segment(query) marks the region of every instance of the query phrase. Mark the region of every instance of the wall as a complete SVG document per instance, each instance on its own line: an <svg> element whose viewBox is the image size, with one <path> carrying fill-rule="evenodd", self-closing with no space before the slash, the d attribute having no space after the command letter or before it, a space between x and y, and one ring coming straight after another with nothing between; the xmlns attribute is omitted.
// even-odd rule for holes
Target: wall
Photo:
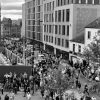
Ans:
<svg viewBox="0 0 100 100"><path fill-rule="evenodd" d="M73 51L73 44L75 44L75 53L79 53L78 48L79 44L81 47L81 55L84 49L84 47L85 45L81 43L71 42L70 40L70 51Z"/></svg>
<svg viewBox="0 0 100 100"><path fill-rule="evenodd" d="M100 18L100 5L88 5L84 4L86 5L82 4L77 4L73 5L73 23L72 21L73 26L73 30L72 35L73 33L72 38L78 37L77 36L81 35L82 31L84 31L84 27L85 27L90 23L97 19L99 16Z"/></svg>

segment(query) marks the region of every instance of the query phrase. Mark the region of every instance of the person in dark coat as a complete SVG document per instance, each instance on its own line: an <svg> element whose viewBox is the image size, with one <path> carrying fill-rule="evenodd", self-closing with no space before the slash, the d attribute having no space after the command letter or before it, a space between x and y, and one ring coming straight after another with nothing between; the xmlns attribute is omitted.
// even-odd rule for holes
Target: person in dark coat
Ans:
<svg viewBox="0 0 100 100"><path fill-rule="evenodd" d="M57 95L56 100L59 100L59 96L58 97Z"/></svg>
<svg viewBox="0 0 100 100"><path fill-rule="evenodd" d="M4 100L9 100L9 97L7 93L4 98Z"/></svg>
<svg viewBox="0 0 100 100"><path fill-rule="evenodd" d="M87 83L84 87L84 94L87 93L89 95Z"/></svg>

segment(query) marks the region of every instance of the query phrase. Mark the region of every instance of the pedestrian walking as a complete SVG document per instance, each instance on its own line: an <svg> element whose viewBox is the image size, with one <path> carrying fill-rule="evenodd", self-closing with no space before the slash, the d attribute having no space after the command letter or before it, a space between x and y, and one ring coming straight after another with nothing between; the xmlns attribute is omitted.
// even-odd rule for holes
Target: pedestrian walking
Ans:
<svg viewBox="0 0 100 100"><path fill-rule="evenodd" d="M14 92L12 91L11 91L9 99L12 100L14 100L15 96Z"/></svg>
<svg viewBox="0 0 100 100"><path fill-rule="evenodd" d="M91 99L94 100L98 100L93 96Z"/></svg>
<svg viewBox="0 0 100 100"><path fill-rule="evenodd" d="M2 85L1 90L2 96L3 94L3 92L4 90Z"/></svg>
<svg viewBox="0 0 100 100"><path fill-rule="evenodd" d="M1 96L0 95L0 100L1 100Z"/></svg>
<svg viewBox="0 0 100 100"><path fill-rule="evenodd" d="M27 98L27 100L31 100L31 95L29 91L26 96Z"/></svg>
<svg viewBox="0 0 100 100"><path fill-rule="evenodd" d="M84 87L84 93L83 91L84 95L86 93L89 95L87 83Z"/></svg>

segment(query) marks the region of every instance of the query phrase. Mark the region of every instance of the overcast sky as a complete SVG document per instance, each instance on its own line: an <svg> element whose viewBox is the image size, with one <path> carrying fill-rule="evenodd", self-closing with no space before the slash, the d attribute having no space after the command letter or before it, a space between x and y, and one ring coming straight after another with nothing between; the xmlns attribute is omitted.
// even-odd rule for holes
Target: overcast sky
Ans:
<svg viewBox="0 0 100 100"><path fill-rule="evenodd" d="M24 0L0 0L1 2L1 18L5 17L9 18L14 19L22 18L22 5L24 2Z"/></svg>

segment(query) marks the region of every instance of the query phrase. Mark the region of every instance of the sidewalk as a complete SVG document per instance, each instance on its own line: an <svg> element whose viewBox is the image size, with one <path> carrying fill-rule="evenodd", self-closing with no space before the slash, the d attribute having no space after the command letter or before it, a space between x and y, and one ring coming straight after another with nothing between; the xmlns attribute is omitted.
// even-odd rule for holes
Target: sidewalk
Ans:
<svg viewBox="0 0 100 100"><path fill-rule="evenodd" d="M23 97L24 93L22 92L18 92L16 96L15 94L15 99L13 100L27 100L26 97ZM32 96L32 100L44 100L41 96L40 92L38 91L33 95ZM11 93L7 92L4 92L3 96L2 94L0 94L1 98L1 100L4 100L4 97L7 93L9 95Z"/></svg>

